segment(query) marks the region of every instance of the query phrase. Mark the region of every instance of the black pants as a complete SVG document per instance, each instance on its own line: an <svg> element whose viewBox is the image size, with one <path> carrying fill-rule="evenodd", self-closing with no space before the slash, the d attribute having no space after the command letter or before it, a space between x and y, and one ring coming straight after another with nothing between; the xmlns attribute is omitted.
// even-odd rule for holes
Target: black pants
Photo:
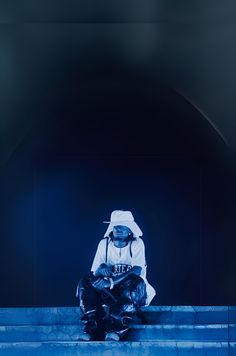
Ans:
<svg viewBox="0 0 236 356"><path fill-rule="evenodd" d="M134 274L130 274L122 281L114 286L113 290L107 289L99 290L93 287L91 283L91 277L85 277L81 279L78 285L77 294L80 304L81 309L83 314L81 319L84 324L86 332L93 333L102 328L106 332L115 331L122 337L127 332L141 306L145 306L147 296L145 283L142 278Z"/></svg>

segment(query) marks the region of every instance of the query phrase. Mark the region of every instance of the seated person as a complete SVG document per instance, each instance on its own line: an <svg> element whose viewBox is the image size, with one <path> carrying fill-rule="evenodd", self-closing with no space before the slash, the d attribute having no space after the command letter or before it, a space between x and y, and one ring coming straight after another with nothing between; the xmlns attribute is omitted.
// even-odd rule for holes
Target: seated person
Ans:
<svg viewBox="0 0 236 356"><path fill-rule="evenodd" d="M142 234L141 230L134 220L132 213L130 211L114 210L111 215L111 220L103 239L99 242L98 246L91 269L91 276L82 278L78 284L76 296L79 298L80 306L83 314L81 319L84 325L84 331L79 340L89 341L93 339L98 329L105 329L105 340L113 340L118 341L125 335L138 312L141 306L149 305L156 293L154 289L148 282L146 278L146 266L144 242L141 238Z"/></svg>

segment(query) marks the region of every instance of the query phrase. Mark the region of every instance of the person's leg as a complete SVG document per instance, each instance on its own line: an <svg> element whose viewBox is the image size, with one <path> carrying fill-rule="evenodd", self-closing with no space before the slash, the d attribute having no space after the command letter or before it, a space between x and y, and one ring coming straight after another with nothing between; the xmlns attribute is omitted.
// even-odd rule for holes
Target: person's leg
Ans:
<svg viewBox="0 0 236 356"><path fill-rule="evenodd" d="M140 309L140 307L145 305L146 303L147 298L146 285L144 281L141 277L134 274L131 274L121 282L121 287L120 285L121 291L121 295L124 299L125 298L131 302L135 307L136 311Z"/></svg>
<svg viewBox="0 0 236 356"><path fill-rule="evenodd" d="M136 275L132 274L125 279L120 283L115 286L112 291L113 296L115 297L116 301L110 299L109 304L109 318L106 322L106 330L107 334L106 338L107 340L114 339L118 340L125 335L134 321L137 313L140 307L146 303L146 286L142 278Z"/></svg>
<svg viewBox="0 0 236 356"><path fill-rule="evenodd" d="M79 304L82 312L84 314L97 308L97 300L98 296L96 291L93 287L90 281L90 277L85 276L78 283L76 295L79 300Z"/></svg>
<svg viewBox="0 0 236 356"><path fill-rule="evenodd" d="M81 335L81 339L86 340L90 340L92 336L96 330L98 326L98 308L101 301L100 295L92 285L88 277L83 277L79 282L77 289L77 296L79 300L79 303L82 314L81 320L84 326L83 330L84 334Z"/></svg>

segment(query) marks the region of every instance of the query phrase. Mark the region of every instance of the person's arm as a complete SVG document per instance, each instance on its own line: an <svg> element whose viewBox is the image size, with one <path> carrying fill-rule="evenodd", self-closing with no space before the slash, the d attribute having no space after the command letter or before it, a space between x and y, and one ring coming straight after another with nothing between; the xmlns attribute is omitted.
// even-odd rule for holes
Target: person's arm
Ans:
<svg viewBox="0 0 236 356"><path fill-rule="evenodd" d="M102 265L101 263L94 273L94 276L97 277L112 277L113 273L112 272L112 268L106 264L104 263L102 263Z"/></svg>
<svg viewBox="0 0 236 356"><path fill-rule="evenodd" d="M134 243L133 245L134 249L133 254L133 260L134 266L128 271L121 274L117 276L113 277L107 278L107 276L102 278L98 278L93 281L92 284L94 287L99 289L112 287L111 286L112 284L115 285L119 283L123 280L129 275L133 273L140 276L145 275L146 264L145 255L145 249L144 244L142 239L141 238L136 241L136 247ZM111 282L110 278L113 280Z"/></svg>
<svg viewBox="0 0 236 356"><path fill-rule="evenodd" d="M115 285L119 283L123 280L129 275L131 274L135 274L139 276L140 276L142 268L139 266L133 266L130 270L119 275L112 278L114 285Z"/></svg>
<svg viewBox="0 0 236 356"><path fill-rule="evenodd" d="M94 287L98 289L109 288L110 288L112 284L116 285L126 278L129 275L133 273L133 274L140 275L142 268L139 266L133 266L129 271L125 272L120 275L113 277L108 278L110 277L97 278L95 279L91 282Z"/></svg>

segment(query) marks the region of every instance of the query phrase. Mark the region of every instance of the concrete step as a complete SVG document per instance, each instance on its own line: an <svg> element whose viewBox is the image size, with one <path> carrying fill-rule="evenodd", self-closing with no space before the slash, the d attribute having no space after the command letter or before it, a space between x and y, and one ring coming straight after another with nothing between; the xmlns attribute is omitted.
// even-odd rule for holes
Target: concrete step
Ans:
<svg viewBox="0 0 236 356"><path fill-rule="evenodd" d="M142 309L143 313L142 322L148 324L213 324L223 324L228 323L229 318L231 318L231 323L236 323L236 311L233 310L234 307L222 306L152 306Z"/></svg>
<svg viewBox="0 0 236 356"><path fill-rule="evenodd" d="M29 325L64 324L75 324L79 322L81 314L80 308L78 307L24 307L14 307L12 308L0 308L0 325Z"/></svg>
<svg viewBox="0 0 236 356"><path fill-rule="evenodd" d="M155 355L162 356L189 356L190 353L193 356L236 356L236 343L218 342L191 342L167 341L131 342L35 342L7 343L0 343L0 355L7 356L55 356L68 356L91 355L114 356L128 356L126 354L138 356L151 356Z"/></svg>
<svg viewBox="0 0 236 356"><path fill-rule="evenodd" d="M142 323L149 324L217 324L236 323L236 307L220 306L150 306L142 308ZM41 308L0 308L0 325L30 325L37 324L35 325L58 324L76 324L80 319L81 312L79 307L43 307Z"/></svg>
<svg viewBox="0 0 236 356"><path fill-rule="evenodd" d="M31 342L38 341L78 341L79 336L82 332L82 324L74 325L59 325L32 325L0 326L0 342L10 342L33 341Z"/></svg>
<svg viewBox="0 0 236 356"><path fill-rule="evenodd" d="M166 325L133 325L126 337L126 340L132 341L165 340L174 340L211 341L236 341L236 324L227 324L195 325ZM82 324L76 325L32 325L0 326L0 342L37 341L77 341L82 331Z"/></svg>
<svg viewBox="0 0 236 356"><path fill-rule="evenodd" d="M227 324L195 325L169 325L134 325L129 331L127 338L131 341L166 340L175 340L182 341L180 340L205 341L227 341L229 336L229 328Z"/></svg>

